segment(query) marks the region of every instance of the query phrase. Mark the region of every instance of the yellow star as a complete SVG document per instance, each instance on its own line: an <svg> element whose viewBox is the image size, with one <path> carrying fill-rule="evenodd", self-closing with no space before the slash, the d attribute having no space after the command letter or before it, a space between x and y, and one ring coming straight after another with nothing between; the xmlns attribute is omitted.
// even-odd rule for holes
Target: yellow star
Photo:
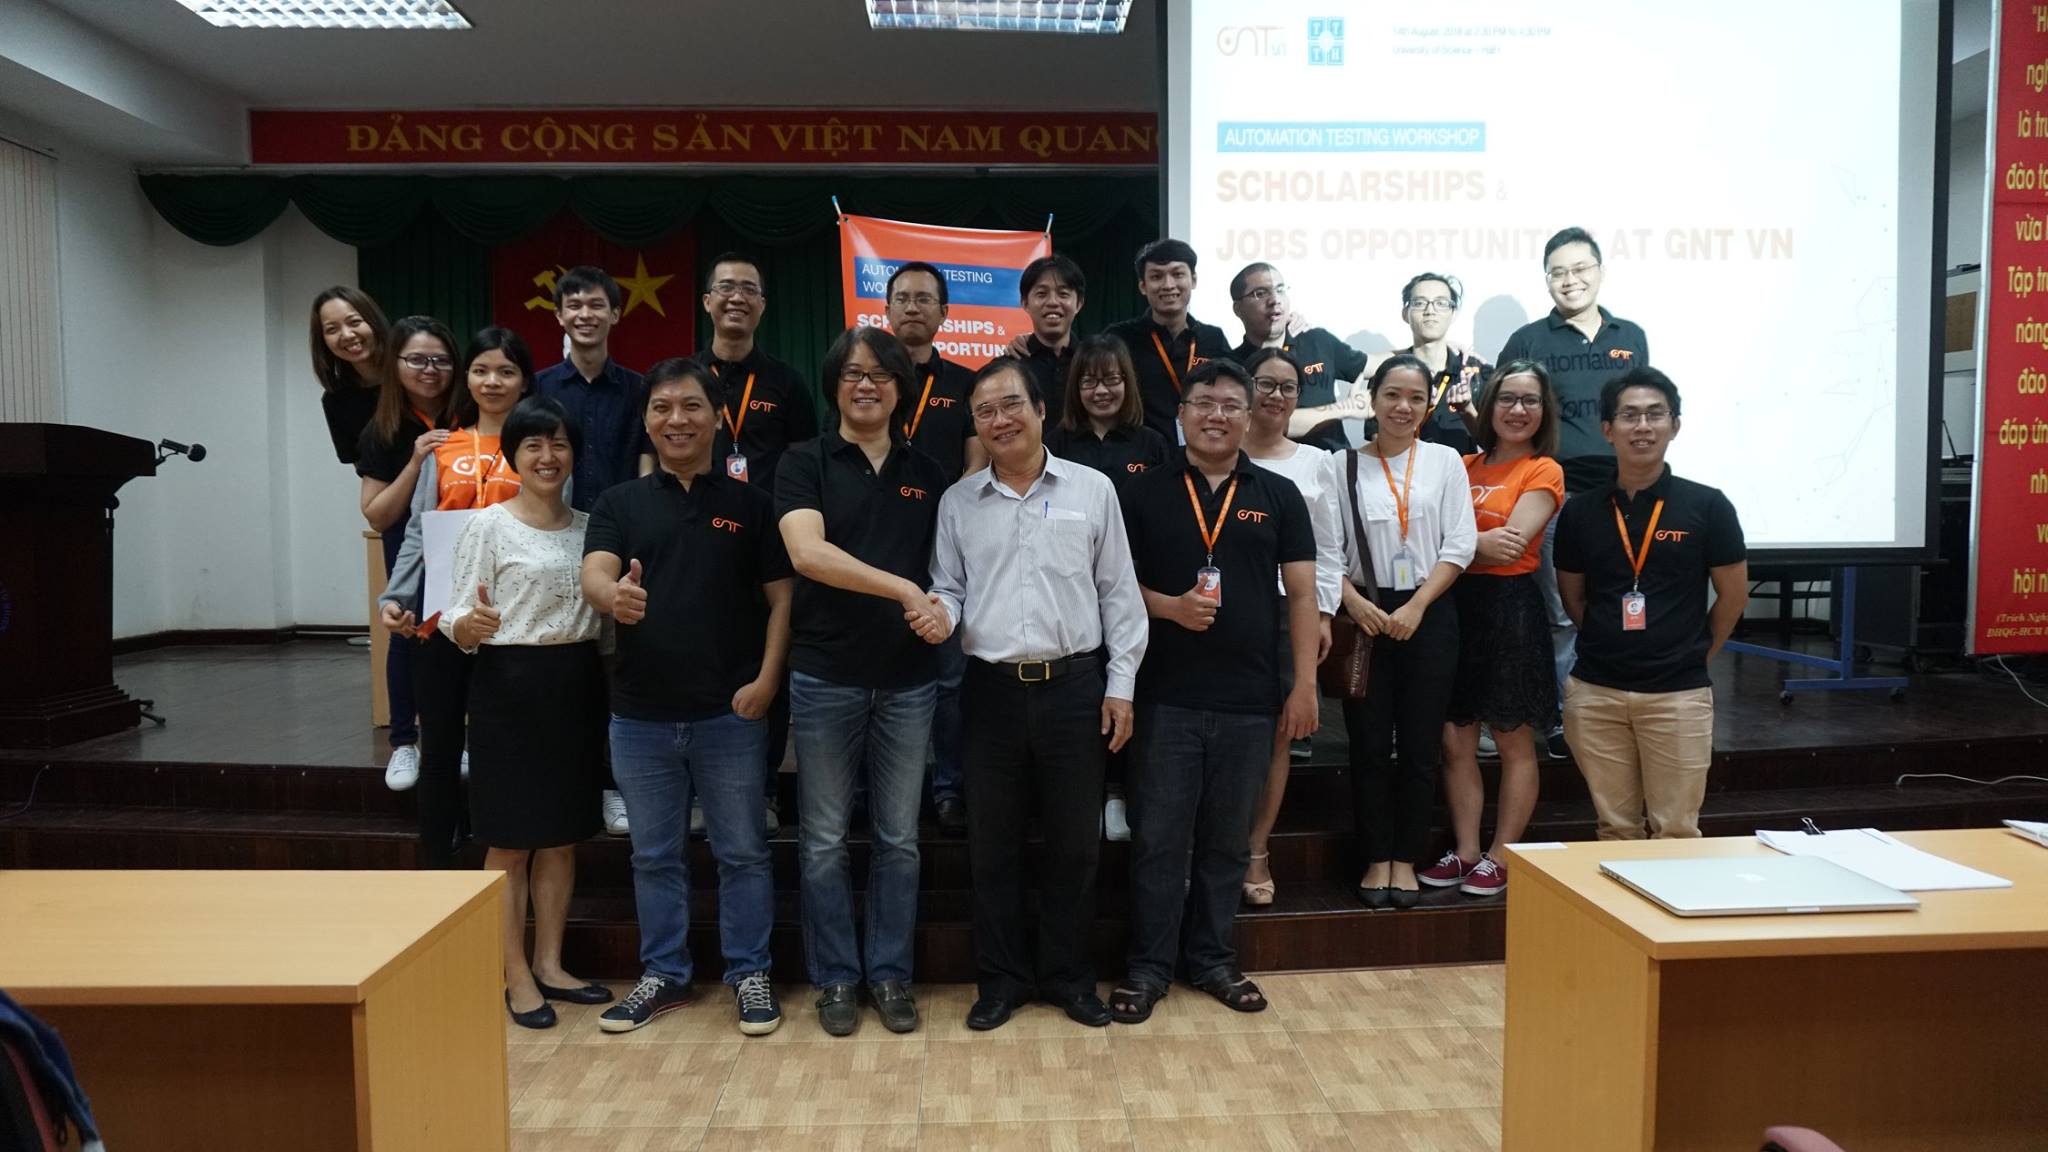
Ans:
<svg viewBox="0 0 2048 1152"><path fill-rule="evenodd" d="M621 317L629 316L636 306L644 302L657 314L665 317L666 313L658 297L658 290L673 279L673 275L649 276L643 255L636 254L636 268L633 276L620 278L618 283L629 292Z"/></svg>

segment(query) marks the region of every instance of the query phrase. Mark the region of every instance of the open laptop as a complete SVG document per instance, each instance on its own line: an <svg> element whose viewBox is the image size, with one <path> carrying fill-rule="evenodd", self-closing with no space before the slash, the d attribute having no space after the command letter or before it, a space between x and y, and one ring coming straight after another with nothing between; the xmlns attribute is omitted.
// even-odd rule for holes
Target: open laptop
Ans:
<svg viewBox="0 0 2048 1152"><path fill-rule="evenodd" d="M1912 910L1918 908L1919 900L1822 858L1774 855L1683 859L1602 861L1601 871L1680 917Z"/></svg>

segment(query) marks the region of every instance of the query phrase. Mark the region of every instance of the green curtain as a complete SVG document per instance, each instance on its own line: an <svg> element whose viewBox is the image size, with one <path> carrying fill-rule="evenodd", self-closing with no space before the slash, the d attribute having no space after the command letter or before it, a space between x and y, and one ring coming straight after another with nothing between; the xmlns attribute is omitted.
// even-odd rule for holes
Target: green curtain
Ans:
<svg viewBox="0 0 2048 1152"><path fill-rule="evenodd" d="M377 302L391 320L414 314L438 317L447 324L460 343L492 320L490 248L466 239L431 212L418 217L387 243L361 247L358 254L358 285ZM552 362L554 357L543 354L543 359Z"/></svg>

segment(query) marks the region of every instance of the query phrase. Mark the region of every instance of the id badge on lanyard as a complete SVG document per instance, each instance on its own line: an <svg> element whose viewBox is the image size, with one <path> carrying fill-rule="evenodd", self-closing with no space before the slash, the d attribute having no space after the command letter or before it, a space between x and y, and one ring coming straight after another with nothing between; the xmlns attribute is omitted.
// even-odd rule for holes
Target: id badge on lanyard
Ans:
<svg viewBox="0 0 2048 1152"><path fill-rule="evenodd" d="M748 481L748 458L742 453L735 451L726 458L725 465L726 474L732 479L744 483Z"/></svg>
<svg viewBox="0 0 2048 1152"><path fill-rule="evenodd" d="M1618 504L1614 505L1615 519L1625 554L1632 568L1633 583L1631 589L1620 597L1621 629L1626 632L1644 631L1647 624L1647 600L1640 590L1640 577L1656 535L1657 527L1665 502L1660 498L1654 506L1639 551L1634 547L1628 535L1625 519Z"/></svg>
<svg viewBox="0 0 2048 1152"><path fill-rule="evenodd" d="M1192 478L1184 473L1183 479L1187 489L1198 530L1205 547L1207 558L1205 565L1196 571L1194 587L1198 595L1208 598L1220 605L1221 597L1222 573L1214 564L1214 549L1229 513L1239 481L1234 477L1225 493L1215 524L1211 528L1203 514Z"/></svg>

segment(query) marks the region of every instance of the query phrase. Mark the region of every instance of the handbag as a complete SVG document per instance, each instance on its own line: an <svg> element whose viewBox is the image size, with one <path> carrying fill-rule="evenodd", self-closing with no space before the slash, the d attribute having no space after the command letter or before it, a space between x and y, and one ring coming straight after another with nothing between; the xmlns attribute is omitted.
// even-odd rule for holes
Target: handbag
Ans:
<svg viewBox="0 0 2048 1152"><path fill-rule="evenodd" d="M1317 670L1318 688L1324 696L1339 699L1362 699L1368 694L1373 641L1341 607L1331 620L1331 647ZM1344 501L1349 509L1355 541L1368 583L1355 587L1368 600L1377 603L1378 593L1369 546L1356 500L1356 490L1359 477L1358 450L1347 450L1347 488Z"/></svg>

